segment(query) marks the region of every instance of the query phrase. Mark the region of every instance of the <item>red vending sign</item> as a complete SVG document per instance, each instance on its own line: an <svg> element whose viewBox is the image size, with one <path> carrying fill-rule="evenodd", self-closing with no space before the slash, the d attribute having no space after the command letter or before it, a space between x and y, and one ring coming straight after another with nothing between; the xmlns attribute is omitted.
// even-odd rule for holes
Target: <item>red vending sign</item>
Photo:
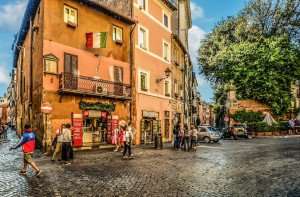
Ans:
<svg viewBox="0 0 300 197"><path fill-rule="evenodd" d="M73 147L81 147L83 144L83 121L82 114L73 114L72 120L73 132Z"/></svg>
<svg viewBox="0 0 300 197"><path fill-rule="evenodd" d="M113 139L112 141L113 134L112 136L114 130L118 127L119 119L118 121L118 116L111 116L113 117L109 117L108 120L107 124L108 128L107 133L108 143L111 144L112 144Z"/></svg>

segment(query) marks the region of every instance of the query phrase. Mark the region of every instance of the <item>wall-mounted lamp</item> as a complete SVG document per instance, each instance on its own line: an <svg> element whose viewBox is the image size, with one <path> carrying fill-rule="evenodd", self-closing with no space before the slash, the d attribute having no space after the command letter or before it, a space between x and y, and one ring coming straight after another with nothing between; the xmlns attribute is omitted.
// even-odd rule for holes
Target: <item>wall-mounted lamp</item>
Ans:
<svg viewBox="0 0 300 197"><path fill-rule="evenodd" d="M160 83L161 81L166 79L170 77L172 71L168 68L163 72L165 72L165 76L156 80L157 83Z"/></svg>

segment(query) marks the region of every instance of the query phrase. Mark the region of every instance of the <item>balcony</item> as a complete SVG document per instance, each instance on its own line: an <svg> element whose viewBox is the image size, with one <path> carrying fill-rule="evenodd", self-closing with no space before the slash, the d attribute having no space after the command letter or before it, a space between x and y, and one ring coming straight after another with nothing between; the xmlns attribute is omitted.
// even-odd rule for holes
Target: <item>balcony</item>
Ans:
<svg viewBox="0 0 300 197"><path fill-rule="evenodd" d="M66 73L62 73L61 75L60 73L59 92L62 93L68 93L82 95L87 95L101 97L118 99L127 100L131 99L131 89L130 85L103 80L85 76L76 76L72 74Z"/></svg>

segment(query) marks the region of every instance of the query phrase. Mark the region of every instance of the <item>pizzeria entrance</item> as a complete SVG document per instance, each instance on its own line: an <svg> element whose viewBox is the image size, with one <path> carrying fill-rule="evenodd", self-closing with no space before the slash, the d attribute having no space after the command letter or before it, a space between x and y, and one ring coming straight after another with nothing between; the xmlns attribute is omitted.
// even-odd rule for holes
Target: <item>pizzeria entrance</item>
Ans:
<svg viewBox="0 0 300 197"><path fill-rule="evenodd" d="M111 113L91 110L88 110L83 112L84 117L83 120L83 143L87 146L98 146L101 144L111 144L112 142L112 132L118 125L118 116L111 115Z"/></svg>
<svg viewBox="0 0 300 197"><path fill-rule="evenodd" d="M160 133L160 126L159 113L157 112L142 111L143 117L141 121L141 143L144 144L149 144L154 143L155 135L159 133Z"/></svg>

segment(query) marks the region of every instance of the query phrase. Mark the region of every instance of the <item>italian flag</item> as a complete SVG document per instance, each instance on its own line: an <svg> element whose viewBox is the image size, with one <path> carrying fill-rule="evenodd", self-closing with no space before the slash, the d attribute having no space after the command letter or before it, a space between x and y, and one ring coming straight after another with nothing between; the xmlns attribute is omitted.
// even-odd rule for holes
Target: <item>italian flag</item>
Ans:
<svg viewBox="0 0 300 197"><path fill-rule="evenodd" d="M91 33L86 33L86 47L89 48L106 48L107 36L107 32L99 32L95 33L93 32L89 32Z"/></svg>

